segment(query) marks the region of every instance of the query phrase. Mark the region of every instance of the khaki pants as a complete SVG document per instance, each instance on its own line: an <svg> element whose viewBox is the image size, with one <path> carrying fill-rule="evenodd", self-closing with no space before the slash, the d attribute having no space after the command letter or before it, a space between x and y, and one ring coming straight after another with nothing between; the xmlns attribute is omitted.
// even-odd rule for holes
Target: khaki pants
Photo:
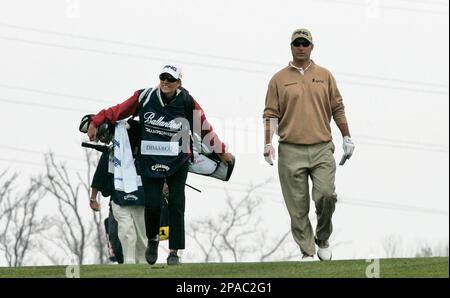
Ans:
<svg viewBox="0 0 450 298"><path fill-rule="evenodd" d="M122 246L124 262L126 264L143 264L147 263L145 259L145 252L147 244L147 239L145 231L144 206L120 206L111 201L112 209L114 217L118 223L118 236Z"/></svg>
<svg viewBox="0 0 450 298"><path fill-rule="evenodd" d="M316 235L319 240L328 240L333 230L332 221L332 215L335 209L335 205L337 196L335 192L335 179L336 165L333 154L335 145L331 142L322 143L311 145L301 145L282 143L279 144L278 155L279 153L278 166L279 176L283 195L291 220L291 228L294 239L299 246L302 254L312 255L316 254L313 230L308 216L310 207L309 182L308 178L311 178L313 184L312 193L312 198L315 204L317 219Z"/></svg>

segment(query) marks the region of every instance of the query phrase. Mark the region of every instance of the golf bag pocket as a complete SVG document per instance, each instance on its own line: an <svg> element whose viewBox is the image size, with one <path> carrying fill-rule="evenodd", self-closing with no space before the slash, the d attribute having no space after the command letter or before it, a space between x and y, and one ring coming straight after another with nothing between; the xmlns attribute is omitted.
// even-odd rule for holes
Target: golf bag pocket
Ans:
<svg viewBox="0 0 450 298"><path fill-rule="evenodd" d="M143 206L144 204L144 193L143 186L138 186L138 190L130 193L126 193L122 191L115 190L112 195L112 199L117 205L124 206Z"/></svg>
<svg viewBox="0 0 450 298"><path fill-rule="evenodd" d="M218 155L214 152L205 154L194 151L194 155L193 162L190 158L189 165L189 172L201 175L208 176L224 181L228 181L230 178L234 168L235 160L229 165L222 163Z"/></svg>
<svg viewBox="0 0 450 298"><path fill-rule="evenodd" d="M213 160L202 154L197 153L199 152L194 151L194 160L190 162L189 167L189 171L197 174L204 175L208 175L208 176L212 175L217 168L218 166L217 162Z"/></svg>

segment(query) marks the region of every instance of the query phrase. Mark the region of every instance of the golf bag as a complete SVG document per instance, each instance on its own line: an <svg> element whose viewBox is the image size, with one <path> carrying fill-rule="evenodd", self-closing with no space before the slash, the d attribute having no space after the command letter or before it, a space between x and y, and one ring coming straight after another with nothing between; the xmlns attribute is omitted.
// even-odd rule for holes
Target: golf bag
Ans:
<svg viewBox="0 0 450 298"><path fill-rule="evenodd" d="M202 143L198 136L193 132L193 112L195 108L193 98L189 96L184 99L184 111L190 126L190 147L192 155L189 161L189 167L188 171L197 174L212 177L224 181L228 181L230 178L234 168L235 158L230 165L222 163L218 154L209 150L206 145ZM143 108L148 102L152 94L155 89L149 88L141 92L139 99L139 108ZM194 139L199 146L193 146ZM201 148L194 148L199 147Z"/></svg>
<svg viewBox="0 0 450 298"><path fill-rule="evenodd" d="M189 172L201 175L208 176L224 181L228 181L230 178L234 168L235 159L233 159L232 163L228 165L221 162L221 159L216 152L206 153L206 146L202 145L204 152L198 153L194 147L193 157L190 161L189 168Z"/></svg>
<svg viewBox="0 0 450 298"><path fill-rule="evenodd" d="M109 260L112 262L116 262L120 264L124 263L123 256L122 247L118 235L118 224L114 217L110 206L109 210L109 214L108 218L105 218L104 223L106 234L107 247L108 247Z"/></svg>

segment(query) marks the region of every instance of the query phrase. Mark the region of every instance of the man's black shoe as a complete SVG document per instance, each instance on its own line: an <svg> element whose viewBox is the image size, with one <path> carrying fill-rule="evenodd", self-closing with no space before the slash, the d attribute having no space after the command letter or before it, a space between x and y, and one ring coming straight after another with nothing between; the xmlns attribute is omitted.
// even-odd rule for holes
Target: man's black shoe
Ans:
<svg viewBox="0 0 450 298"><path fill-rule="evenodd" d="M180 265L180 262L179 257L176 252L170 252L169 256L167 258L167 264L170 265Z"/></svg>
<svg viewBox="0 0 450 298"><path fill-rule="evenodd" d="M158 249L159 241L155 240L149 240L148 243L145 253L145 257L147 262L151 265L155 264L157 260L158 256Z"/></svg>

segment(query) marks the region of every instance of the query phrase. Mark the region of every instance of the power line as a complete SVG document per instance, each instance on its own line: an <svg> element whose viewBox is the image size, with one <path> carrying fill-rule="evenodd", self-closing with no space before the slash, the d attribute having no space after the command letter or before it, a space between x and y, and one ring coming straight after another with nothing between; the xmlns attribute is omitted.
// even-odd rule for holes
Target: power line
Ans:
<svg viewBox="0 0 450 298"><path fill-rule="evenodd" d="M377 142L369 142L359 141L358 144L364 144L384 147L399 148L418 150L430 151L437 152L442 152L444 153L449 151L448 147L441 146L437 147L419 143L415 144L418 146L413 146L406 144L402 144L400 140L400 142L390 141L396 143L394 144L383 143ZM4 102L12 104L18 104L28 106L34 106L42 108L61 110L63 111L82 112L86 114L93 112L91 111L83 110L66 107L56 106L36 103L5 99L0 97L0 102ZM248 131L257 131L252 129L245 129Z"/></svg>
<svg viewBox="0 0 450 298"><path fill-rule="evenodd" d="M382 143L376 142L370 142L358 141L359 144L373 145L376 146L396 148L400 148L418 150L430 151L437 152L441 152L445 153L449 151L448 147L440 146L441 147L430 146L425 144L417 143L417 146L413 146L406 144L401 144L401 142L395 142L395 144ZM91 111L76 109L65 107L57 106L27 102L14 100L10 100L2 98L0 98L0 102L4 102L12 104L18 104L28 106L34 106L42 108L62 110L63 111L82 112L87 114L92 112ZM395 141L390 141L393 142Z"/></svg>
<svg viewBox="0 0 450 298"><path fill-rule="evenodd" d="M52 95L69 97L79 99L91 101L99 101L92 98L80 96L70 95L72 94L66 94L35 89L8 85L4 84L0 84L0 86L7 88L27 91ZM27 102L13 101L5 99L0 99L2 101L11 103L16 104L23 104L28 105L26 104L42 107L51 108L63 110L81 111L87 113L87 111L83 110L78 110L70 108L62 107L31 103ZM418 148L416 147L412 148L409 146L402 146L403 148L414 149L429 149L429 146L423 145L421 144L419 145L426 148ZM447 152L448 148L442 150L438 148L431 148L432 151ZM387 86L381 85L376 85L380 87L385 87L399 89L400 87ZM373 145L386 146L393 146L388 144L372 143ZM413 91L418 91L431 92L427 91L414 89ZM402 88L408 90L412 90L409 88ZM357 84L364 84L366 83L354 83ZM374 84L365 84L367 85L372 85ZM433 92L435 91L430 91ZM442 92L437 92L440 93Z"/></svg>
<svg viewBox="0 0 450 298"><path fill-rule="evenodd" d="M48 95L64 97L87 101L98 103L99 102L111 103L111 101L96 99L88 97L73 95L65 93L62 93L44 90L17 86L6 84L0 83L0 87L4 88L9 89L24 91L43 94Z"/></svg>
<svg viewBox="0 0 450 298"><path fill-rule="evenodd" d="M380 6L380 8L384 8L393 10L406 11L414 12L419 13L426 13L444 15L448 15L448 12L440 10L431 10L423 9L407 8L403 7L387 6Z"/></svg>
<svg viewBox="0 0 450 298"><path fill-rule="evenodd" d="M426 143L414 141L407 141L403 140L373 137L365 135L360 137L364 139L373 139L377 141L373 142L366 142L358 140L356 144L370 144L379 146L410 149L417 150L431 151L440 152L448 152L449 148L448 146L433 144ZM253 132L257 133L259 132L258 128L250 127L244 128L234 128L234 130L239 130L239 132ZM338 135L333 132L333 139L337 139ZM223 117L211 116L218 119L223 119ZM260 131L263 132L263 128L261 127ZM353 134L354 136L358 136L358 134ZM393 143L394 144L385 143L387 142Z"/></svg>
<svg viewBox="0 0 450 298"><path fill-rule="evenodd" d="M351 134L354 136L359 138L359 137L367 139L372 139L378 141L378 142L371 142L371 144L382 146L387 146L392 147L392 144L385 144L388 142L396 144L400 144L400 148L414 149L423 150L431 149L432 151L443 152L449 152L449 147L444 145L434 144L415 141L407 140L395 139L375 137L365 135ZM258 133L259 131L263 132L263 127L260 127L260 129L253 127L248 127L246 128L234 128L240 131L254 132ZM333 132L333 139L336 139L341 136ZM225 117L219 117L210 115L211 117L219 119L223 119ZM357 142L362 144L365 142ZM379 142L383 140L384 143Z"/></svg>
<svg viewBox="0 0 450 298"><path fill-rule="evenodd" d="M148 60L164 62L165 63L167 62L167 58L155 57L117 52L87 48L71 46L60 45L46 42L34 41L24 39L1 36L0 35L0 39L11 41L44 46L60 48L70 50L75 50L115 56L132 58ZM254 70L236 67L232 67L220 65L216 65L203 63L193 62L187 62L176 60L171 59L174 63L194 65L209 68L216 68L229 70L234 71L240 71L250 73L265 74L266 72L258 70Z"/></svg>
<svg viewBox="0 0 450 298"><path fill-rule="evenodd" d="M276 63L259 61L255 60L243 59L232 57L213 55L208 54L182 50L177 50L165 48L161 48L147 45L127 42L107 39L74 34L44 29L37 29L37 28L21 26L0 22L0 26L2 26L22 30L55 35L92 41L115 44L123 46L141 48L160 51L192 55L192 56L205 57L217 59L246 63L272 67L279 67L280 65ZM382 77L378 76L361 74L355 74L344 72L336 72L337 74L341 74L347 76L374 79L383 81L405 83L405 84L422 85L444 88L448 88L448 85L415 81L411 81L399 79Z"/></svg>
<svg viewBox="0 0 450 298"><path fill-rule="evenodd" d="M390 203L381 202L377 201L371 201L351 199L344 199L337 202L359 206L379 208L393 210L394 210L425 213L438 215L449 216L449 211L428 208L406 205Z"/></svg>
<svg viewBox="0 0 450 298"><path fill-rule="evenodd" d="M360 138L366 138L370 139L383 141L397 143L402 143L410 145L414 145L430 147L435 147L447 150L450 148L447 146L437 144L418 142L417 141L405 140L394 139L383 137L378 137L363 135L356 135Z"/></svg>
<svg viewBox="0 0 450 298"><path fill-rule="evenodd" d="M418 150L429 151L446 153L449 152L449 149L444 149L429 147L424 146L422 147L417 146L413 146L398 144L379 143L375 142L369 142L359 141L356 143L364 145L371 145L381 147L389 147L399 149L407 149Z"/></svg>
<svg viewBox="0 0 450 298"><path fill-rule="evenodd" d="M16 100L12 100L1 98L0 97L0 102L4 102L12 104L16 104L28 106L33 106L43 108L60 110L65 111L71 111L78 112L89 113L88 111L84 110L66 107L58 106L43 104L36 103L23 101Z"/></svg>
<svg viewBox="0 0 450 298"><path fill-rule="evenodd" d="M0 158L0 162L1 161L12 163L17 163L29 165L32 166L36 166L42 167L46 166L44 165L43 164L31 161L15 160Z"/></svg>
<svg viewBox="0 0 450 298"><path fill-rule="evenodd" d="M25 164L25 165L38 167L42 168L46 168L46 165L41 163L38 163L33 161L29 161L13 159L8 159L0 158L0 161L11 163ZM64 167L68 170L74 172L85 172L88 170L86 169L80 169L68 167Z"/></svg>
<svg viewBox="0 0 450 298"><path fill-rule="evenodd" d="M362 138L372 139L385 141L401 145L393 145L384 143L374 142L365 143L367 144L379 146L384 146L402 148L410 149L427 150L439 152L448 152L449 149L448 146L439 145L410 141L397 140L392 139L376 137L361 135ZM73 111L77 112L90 113L91 111L76 109L71 108L67 107L58 106L29 102L0 98L0 101L9 103L13 104L17 104L35 106L43 108L54 109L66 111ZM45 91L34 89L23 88L25 91L41 93L45 93ZM252 131L258 131L255 129L248 128L243 130ZM68 94L64 94L65 96L70 97L78 97ZM21 87L14 87L21 90ZM0 87L5 85L0 83ZM365 144L362 141L358 143ZM61 95L59 92L57 95Z"/></svg>
<svg viewBox="0 0 450 298"><path fill-rule="evenodd" d="M434 87L446 88L450 87L448 85L439 83L432 83L420 81L402 80L404 79L389 78L372 75L362 74L356 74L344 72L336 72L336 74L338 74L346 76L353 76L363 78L373 79L382 81L395 82L407 84L418 85L422 85Z"/></svg>
<svg viewBox="0 0 450 298"><path fill-rule="evenodd" d="M0 26L12 28L22 30L55 35L85 40L92 41L115 44L122 46L133 47L156 51L169 52L181 54L185 54L204 58L204 57L216 59L224 60L247 63L253 64L257 64L269 66L278 66L278 64L269 63L255 60L250 60L232 57L213 55L205 53L201 53L190 51L184 50L180 50L158 47L148 45L144 44L134 43L121 41L88 36L77 34L67 33L44 29L39 29L31 27L21 26L0 22Z"/></svg>
<svg viewBox="0 0 450 298"><path fill-rule="evenodd" d="M34 150L28 149L15 147L7 145L0 144L0 148L1 148L14 151L19 151L19 152L35 154L44 155L48 153L49 152L45 152ZM86 160L84 159L79 158L67 155L57 154L54 155L60 157L67 159L78 161L82 161L86 162Z"/></svg>
<svg viewBox="0 0 450 298"><path fill-rule="evenodd" d="M448 216L450 212L441 210L408 205L389 203L379 201L356 199L339 199L338 202L344 204L365 207L371 207L383 209L392 210L423 213L439 215ZM252 191L255 195L272 196L282 196L282 192L278 193L268 191L262 187L260 189ZM222 187L211 185L205 184L201 184L203 185L199 188L203 187L230 190L244 193L248 191L248 188L247 190L230 187ZM227 183L234 184L229 182Z"/></svg>
<svg viewBox="0 0 450 298"><path fill-rule="evenodd" d="M445 152L449 152L449 147L444 145L435 144L416 141L396 139L387 138L355 134L354 136L357 136L359 138L371 140L376 140L367 142L359 140L360 141L356 142L360 144L365 144L379 146L391 147L422 150L428 151ZM333 136L334 138L334 133Z"/></svg>
<svg viewBox="0 0 450 298"><path fill-rule="evenodd" d="M357 144L362 144L385 147L398 148L409 149L413 149L420 150L437 152L448 153L450 149L437 148L422 146L424 147L413 146L409 145L397 144L380 143L374 142L370 142L358 141Z"/></svg>
<svg viewBox="0 0 450 298"><path fill-rule="evenodd" d="M386 9L402 11L406 12L425 13L444 15L448 15L448 13L437 10L420 9L403 7L392 6L378 5L377 4L378 2L371 3L363 2L357 2L338 0L331 0L333 1L325 0L320 0L323 2L331 3L335 3L349 5L353 5L367 7L372 7L382 9Z"/></svg>
<svg viewBox="0 0 450 298"><path fill-rule="evenodd" d="M340 82L344 84L359 85L366 86L383 88L388 89L392 89L406 91L417 92L429 94L440 94L444 95L448 94L448 91L429 90L412 88L408 87L395 86L379 84L375 83L358 82L352 81L342 81Z"/></svg>
<svg viewBox="0 0 450 298"><path fill-rule="evenodd" d="M449 6L447 1L444 1L428 0L423 1L419 0L396 0L400 2L405 2L409 3L413 2L416 3L425 4L430 5L428 4L434 5Z"/></svg>
<svg viewBox="0 0 450 298"><path fill-rule="evenodd" d="M428 211L441 214L448 215L448 211L444 211L436 209L427 208L409 205L405 205L385 202L381 201L368 200L358 199L351 199L345 198L347 199L339 199L339 203L353 204L351 203L358 204L365 204L368 206L380 206L387 207L393 209L397 209L401 208L409 210L413 210ZM255 192L261 191L260 192L271 195L278 196L282 195L281 190L278 192L274 192L273 189L267 189L267 185L260 187ZM254 184L247 184L236 182L227 182L227 184L235 185L244 187L247 186L247 189L228 188L232 190L243 191L248 191L250 187ZM212 185L203 185L209 187L220 188L220 187ZM275 181L275 180L269 183L278 183L279 186L280 181Z"/></svg>
<svg viewBox="0 0 450 298"><path fill-rule="evenodd" d="M116 52L86 48L60 45L44 42L27 40L23 39L0 36L0 39L16 42L21 42L34 45L38 45L52 47L61 48L69 50L76 50L116 56L134 58L138 59L153 60L165 62L168 60L166 58L154 57ZM268 74L268 72L259 70L234 67L194 62L188 62L177 60L170 59L176 63L181 63L203 67L217 69L223 69L231 71L238 71L250 73L263 74ZM358 85L363 85L373 87L377 87L401 90L406 91L426 93L444 94L448 94L448 91L442 91L426 90L403 87L390 86L386 85L369 83L360 82L356 82L340 81L343 83Z"/></svg>

